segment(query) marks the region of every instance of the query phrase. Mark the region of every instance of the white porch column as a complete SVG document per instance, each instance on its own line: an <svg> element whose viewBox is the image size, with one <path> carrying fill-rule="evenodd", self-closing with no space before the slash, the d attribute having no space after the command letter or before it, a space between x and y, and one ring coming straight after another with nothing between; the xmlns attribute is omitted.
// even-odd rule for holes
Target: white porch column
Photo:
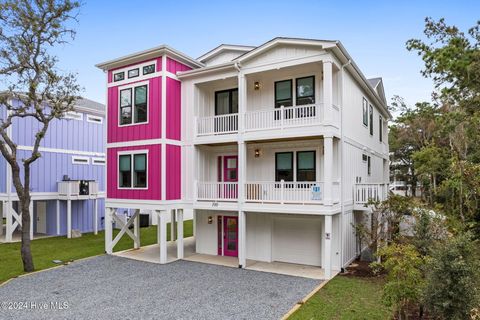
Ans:
<svg viewBox="0 0 480 320"><path fill-rule="evenodd" d="M13 227L12 224L13 220L12 213L13 208L12 207L12 202L7 200L4 204L4 209L6 220L6 224L5 241L8 242L12 242Z"/></svg>
<svg viewBox="0 0 480 320"><path fill-rule="evenodd" d="M176 209L171 209L170 212L171 217L170 230L170 240L171 242L175 241L175 221Z"/></svg>
<svg viewBox="0 0 480 320"><path fill-rule="evenodd" d="M72 228L71 211L71 201L69 198L67 201L67 238L71 238Z"/></svg>
<svg viewBox="0 0 480 320"><path fill-rule="evenodd" d="M245 268L246 266L246 217L245 213L242 209L238 214L238 250L239 268Z"/></svg>
<svg viewBox="0 0 480 320"><path fill-rule="evenodd" d="M192 209L192 216L193 232L193 237L197 236L196 235L196 218L197 220L196 213L196 209Z"/></svg>
<svg viewBox="0 0 480 320"><path fill-rule="evenodd" d="M184 257L184 240L183 219L183 209L178 209L176 210L177 216L177 258L179 259L183 259Z"/></svg>
<svg viewBox="0 0 480 320"><path fill-rule="evenodd" d="M94 200L94 206L93 225L94 235L97 235L98 233L98 200L96 197Z"/></svg>
<svg viewBox="0 0 480 320"><path fill-rule="evenodd" d="M333 119L332 111L333 97L333 84L332 61L324 60L323 63L323 87L324 119L325 123L331 123Z"/></svg>
<svg viewBox="0 0 480 320"><path fill-rule="evenodd" d="M323 142L324 146L324 153L323 157L324 161L324 170L323 177L324 183L323 200L325 205L332 205L333 203L332 191L333 185L333 136L324 136Z"/></svg>
<svg viewBox="0 0 480 320"><path fill-rule="evenodd" d="M59 235L60 235L60 200L56 200L56 234Z"/></svg>
<svg viewBox="0 0 480 320"><path fill-rule="evenodd" d="M136 238L134 241L134 249L136 249L140 248L140 210L138 209L136 210L135 211L135 221L133 222L134 224L134 234Z"/></svg>
<svg viewBox="0 0 480 320"><path fill-rule="evenodd" d="M111 208L105 207L105 252L108 254L112 254L112 250L113 251L111 246L112 242L113 229L112 220L112 215L115 209Z"/></svg>
<svg viewBox="0 0 480 320"><path fill-rule="evenodd" d="M160 264L165 264L167 261L167 237L166 220L167 212L165 211L156 210L158 217L157 236L157 240L159 245L160 257Z"/></svg>
<svg viewBox="0 0 480 320"><path fill-rule="evenodd" d="M34 200L30 200L29 206L30 220L30 229L29 227L30 240L33 240L34 230L34 222L33 205Z"/></svg>
<svg viewBox="0 0 480 320"><path fill-rule="evenodd" d="M332 249L332 216L330 215L326 215L325 218L325 224L324 228L325 232L323 238L325 242L324 251L324 260L323 258L324 263L323 267L326 280L331 278L332 271L331 273L332 265L332 259L331 255Z"/></svg>
<svg viewBox="0 0 480 320"><path fill-rule="evenodd" d="M247 86L247 79L245 75L241 72L238 75L238 132L242 134L245 130L245 119L246 108Z"/></svg>
<svg viewBox="0 0 480 320"><path fill-rule="evenodd" d="M246 143L243 141L238 141L238 196L238 202L241 204L245 202L245 191L246 173L246 169L247 165L246 160L246 154L247 152L246 147Z"/></svg>

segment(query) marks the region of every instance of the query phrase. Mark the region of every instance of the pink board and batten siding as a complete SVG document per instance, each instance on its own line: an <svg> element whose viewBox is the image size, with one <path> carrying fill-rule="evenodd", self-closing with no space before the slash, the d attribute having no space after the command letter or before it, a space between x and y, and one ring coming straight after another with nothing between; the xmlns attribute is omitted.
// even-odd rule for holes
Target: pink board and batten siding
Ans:
<svg viewBox="0 0 480 320"><path fill-rule="evenodd" d="M176 74L176 72L187 71L193 69L169 57L167 57L167 61L166 66L167 71L172 73Z"/></svg>
<svg viewBox="0 0 480 320"><path fill-rule="evenodd" d="M158 145L134 146L115 148L109 148L107 152L107 180L108 178L107 195L108 198L121 199L154 200L161 200L161 146L157 144ZM123 151L128 151L130 150L148 150L147 164L148 172L147 183L148 189L118 189L118 152Z"/></svg>
<svg viewBox="0 0 480 320"><path fill-rule="evenodd" d="M119 126L119 87L110 87L108 90L108 143L131 141L161 138L161 77L157 77L149 80L148 94L149 98L148 115L148 122L145 124L139 124L123 126Z"/></svg>
<svg viewBox="0 0 480 320"><path fill-rule="evenodd" d="M166 116L167 119L166 124L166 135L167 139L177 140L181 140L181 82L167 77L166 90L166 105L167 103Z"/></svg>
<svg viewBox="0 0 480 320"><path fill-rule="evenodd" d="M166 191L166 200L176 200L181 199L181 147L174 145L166 145L166 182L167 186Z"/></svg>

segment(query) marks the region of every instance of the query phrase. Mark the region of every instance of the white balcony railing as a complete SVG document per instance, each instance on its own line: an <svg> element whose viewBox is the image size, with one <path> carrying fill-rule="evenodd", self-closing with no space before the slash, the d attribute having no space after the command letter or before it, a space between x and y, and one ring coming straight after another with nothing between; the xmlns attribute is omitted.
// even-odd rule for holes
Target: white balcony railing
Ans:
<svg viewBox="0 0 480 320"><path fill-rule="evenodd" d="M308 203L317 204L321 204L323 199L323 182L286 182L282 181L278 182L262 182L255 181L245 183L245 197L247 202L272 203L299 203L303 204Z"/></svg>
<svg viewBox="0 0 480 320"><path fill-rule="evenodd" d="M354 199L356 204L367 204L370 200L375 201L382 201L386 199L387 195L387 185L383 183L363 183L361 184L356 184L354 187Z"/></svg>
<svg viewBox="0 0 480 320"><path fill-rule="evenodd" d="M197 200L222 201L236 201L238 196L238 183L234 182L197 182Z"/></svg>
<svg viewBox="0 0 480 320"><path fill-rule="evenodd" d="M340 117L338 107L333 105L327 106L320 104L316 104L312 105L306 105L291 107L283 107L266 110L254 111L247 112L245 115L245 130L249 131L258 130L280 129L292 127L307 126L317 124L333 124L338 126Z"/></svg>
<svg viewBox="0 0 480 320"><path fill-rule="evenodd" d="M197 136L211 135L224 134L234 133L238 131L238 114L227 114L214 116L202 117L197 117Z"/></svg>

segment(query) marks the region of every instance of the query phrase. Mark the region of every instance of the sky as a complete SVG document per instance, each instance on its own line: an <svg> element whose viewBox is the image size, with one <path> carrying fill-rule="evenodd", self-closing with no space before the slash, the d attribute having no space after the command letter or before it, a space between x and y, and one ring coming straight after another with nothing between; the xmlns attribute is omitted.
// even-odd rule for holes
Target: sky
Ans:
<svg viewBox="0 0 480 320"><path fill-rule="evenodd" d="M465 31L480 19L480 1L420 1L347 1L305 1L299 0L281 1L184 1L103 1L83 0L78 23L72 24L78 33L72 42L55 50L62 70L78 73L78 80L83 89L82 96L100 102L105 103L105 75L94 64L164 44L168 45L192 57L196 58L222 43L250 45L257 46L277 36L335 40L340 40L367 78L382 76L388 102L393 95L399 95L405 98L407 104L429 100L433 89L432 80L421 77L422 61L416 53L407 51L404 44L410 38L423 38L424 20L427 16L437 19L444 17L447 23L455 25Z"/></svg>

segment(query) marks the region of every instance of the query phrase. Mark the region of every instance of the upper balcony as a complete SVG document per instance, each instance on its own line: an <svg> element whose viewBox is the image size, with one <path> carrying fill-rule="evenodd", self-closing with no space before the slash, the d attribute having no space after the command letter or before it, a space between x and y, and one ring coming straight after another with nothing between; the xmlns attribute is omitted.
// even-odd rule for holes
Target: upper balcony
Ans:
<svg viewBox="0 0 480 320"><path fill-rule="evenodd" d="M245 125L245 132L248 133L268 130L270 134L272 131L283 132L291 129L321 125L339 128L340 124L340 111L339 107L335 105L313 104L287 107L281 106L278 108L264 108L264 110L246 112L243 116ZM239 127L239 113L200 117L196 118L196 133L197 137L225 135L238 133Z"/></svg>
<svg viewBox="0 0 480 320"><path fill-rule="evenodd" d="M217 79L196 84L195 89L194 139L196 143L228 142L237 140L237 135L242 134L245 140L254 140L296 137L320 136L324 134L337 135L340 127L340 108L339 71L330 65L330 70L325 72L323 63L317 62L237 76L232 76L219 80Z"/></svg>

